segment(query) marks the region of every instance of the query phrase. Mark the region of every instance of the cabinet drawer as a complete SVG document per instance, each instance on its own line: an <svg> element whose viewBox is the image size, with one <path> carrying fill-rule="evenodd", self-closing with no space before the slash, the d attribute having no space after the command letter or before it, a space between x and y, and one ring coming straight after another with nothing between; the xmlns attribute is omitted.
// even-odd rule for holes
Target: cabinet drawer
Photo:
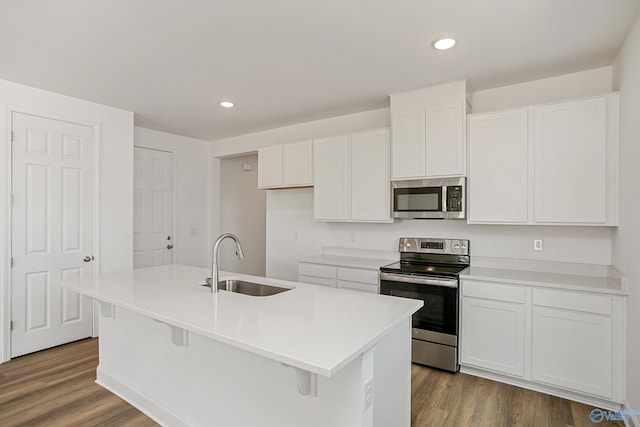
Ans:
<svg viewBox="0 0 640 427"><path fill-rule="evenodd" d="M318 277L311 276L299 275L297 280L302 283L317 285L332 287L336 287L336 283L335 279Z"/></svg>
<svg viewBox="0 0 640 427"><path fill-rule="evenodd" d="M379 270L370 270L351 268L337 268L337 278L340 280L365 283L376 285L378 284L378 280Z"/></svg>
<svg viewBox="0 0 640 427"><path fill-rule="evenodd" d="M547 307L564 309L606 315L612 315L612 301L610 296L579 293L542 289L533 289L533 305Z"/></svg>
<svg viewBox="0 0 640 427"><path fill-rule="evenodd" d="M336 277L336 267L324 265L317 264L303 263L299 263L299 275L321 277L335 279Z"/></svg>
<svg viewBox="0 0 640 427"><path fill-rule="evenodd" d="M374 293L378 293L378 285L369 284L358 282L353 282L342 280L337 280L337 287L339 288L352 290L362 292Z"/></svg>
<svg viewBox="0 0 640 427"><path fill-rule="evenodd" d="M462 295L465 297L473 297L501 301L519 303L524 303L526 291L524 287L513 285L507 285L468 280L462 280Z"/></svg>

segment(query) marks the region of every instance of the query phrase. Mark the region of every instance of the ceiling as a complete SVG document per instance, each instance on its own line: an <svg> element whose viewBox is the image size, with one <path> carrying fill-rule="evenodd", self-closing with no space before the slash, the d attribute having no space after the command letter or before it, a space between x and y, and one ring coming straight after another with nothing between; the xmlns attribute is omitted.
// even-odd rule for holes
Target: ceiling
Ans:
<svg viewBox="0 0 640 427"><path fill-rule="evenodd" d="M213 140L303 122L388 106L388 94L468 77L471 86L478 90L584 70L612 64L640 9L639 0L226 0L0 0L0 78L135 112L135 125L202 139ZM429 46L437 36L453 34L459 42L451 51L439 52ZM217 103L229 99L238 105L231 109L222 109Z"/></svg>

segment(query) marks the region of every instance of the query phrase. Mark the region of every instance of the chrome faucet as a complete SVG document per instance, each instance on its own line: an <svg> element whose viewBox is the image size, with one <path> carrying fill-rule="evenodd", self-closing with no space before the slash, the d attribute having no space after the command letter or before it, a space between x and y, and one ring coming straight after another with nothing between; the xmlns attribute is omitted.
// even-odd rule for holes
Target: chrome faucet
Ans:
<svg viewBox="0 0 640 427"><path fill-rule="evenodd" d="M235 241L236 245L236 254L240 259L244 259L244 254L240 242L236 236L230 233L226 233L219 236L213 245L212 258L211 288L211 292L216 293L218 292L218 278L219 274L218 267L218 249L221 242L226 238L230 238Z"/></svg>

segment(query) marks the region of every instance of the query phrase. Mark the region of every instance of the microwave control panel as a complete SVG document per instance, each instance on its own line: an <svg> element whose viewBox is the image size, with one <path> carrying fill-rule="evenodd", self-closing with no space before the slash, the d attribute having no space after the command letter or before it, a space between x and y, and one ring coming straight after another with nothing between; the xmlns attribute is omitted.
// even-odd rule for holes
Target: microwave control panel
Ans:
<svg viewBox="0 0 640 427"><path fill-rule="evenodd" d="M447 186L447 211L454 212L461 212L462 210L463 186Z"/></svg>

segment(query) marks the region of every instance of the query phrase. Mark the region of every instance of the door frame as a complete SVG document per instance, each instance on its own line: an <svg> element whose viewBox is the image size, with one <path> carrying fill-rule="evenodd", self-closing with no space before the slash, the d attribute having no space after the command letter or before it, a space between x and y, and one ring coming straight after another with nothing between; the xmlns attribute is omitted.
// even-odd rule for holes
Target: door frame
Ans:
<svg viewBox="0 0 640 427"><path fill-rule="evenodd" d="M2 133L2 122L0 122L0 136L4 135L5 149L0 151L0 164L7 167L7 179L5 187L6 195L5 201L0 200L0 209L5 210L6 220L0 227L4 228L6 239L4 245L0 249L0 254L4 252L5 256L0 259L0 268L4 264L4 272L0 271L0 297L3 316L0 320L0 363L6 362L11 359L11 301L12 277L11 264L12 250L11 246L12 238L12 153L12 144L11 140L12 126L12 113L18 113L25 114L89 127L93 129L93 195L93 254L97 262L92 263L92 273L95 275L99 273L99 266L100 256L99 252L100 206L100 149L101 123L93 120L25 107L6 104L4 114L5 128ZM98 335L97 306L94 300L93 307L93 337Z"/></svg>
<svg viewBox="0 0 640 427"><path fill-rule="evenodd" d="M173 257L173 264L177 263L177 256L179 253L179 248L176 244L177 220L177 205L176 201L177 197L177 175L176 171L177 165L177 155L176 150L166 147L160 148L139 142L134 141L133 149L138 148L169 153L172 155L172 189L173 193L171 210L172 212L172 241L174 245L172 257ZM134 175L135 173L135 161L134 163Z"/></svg>

